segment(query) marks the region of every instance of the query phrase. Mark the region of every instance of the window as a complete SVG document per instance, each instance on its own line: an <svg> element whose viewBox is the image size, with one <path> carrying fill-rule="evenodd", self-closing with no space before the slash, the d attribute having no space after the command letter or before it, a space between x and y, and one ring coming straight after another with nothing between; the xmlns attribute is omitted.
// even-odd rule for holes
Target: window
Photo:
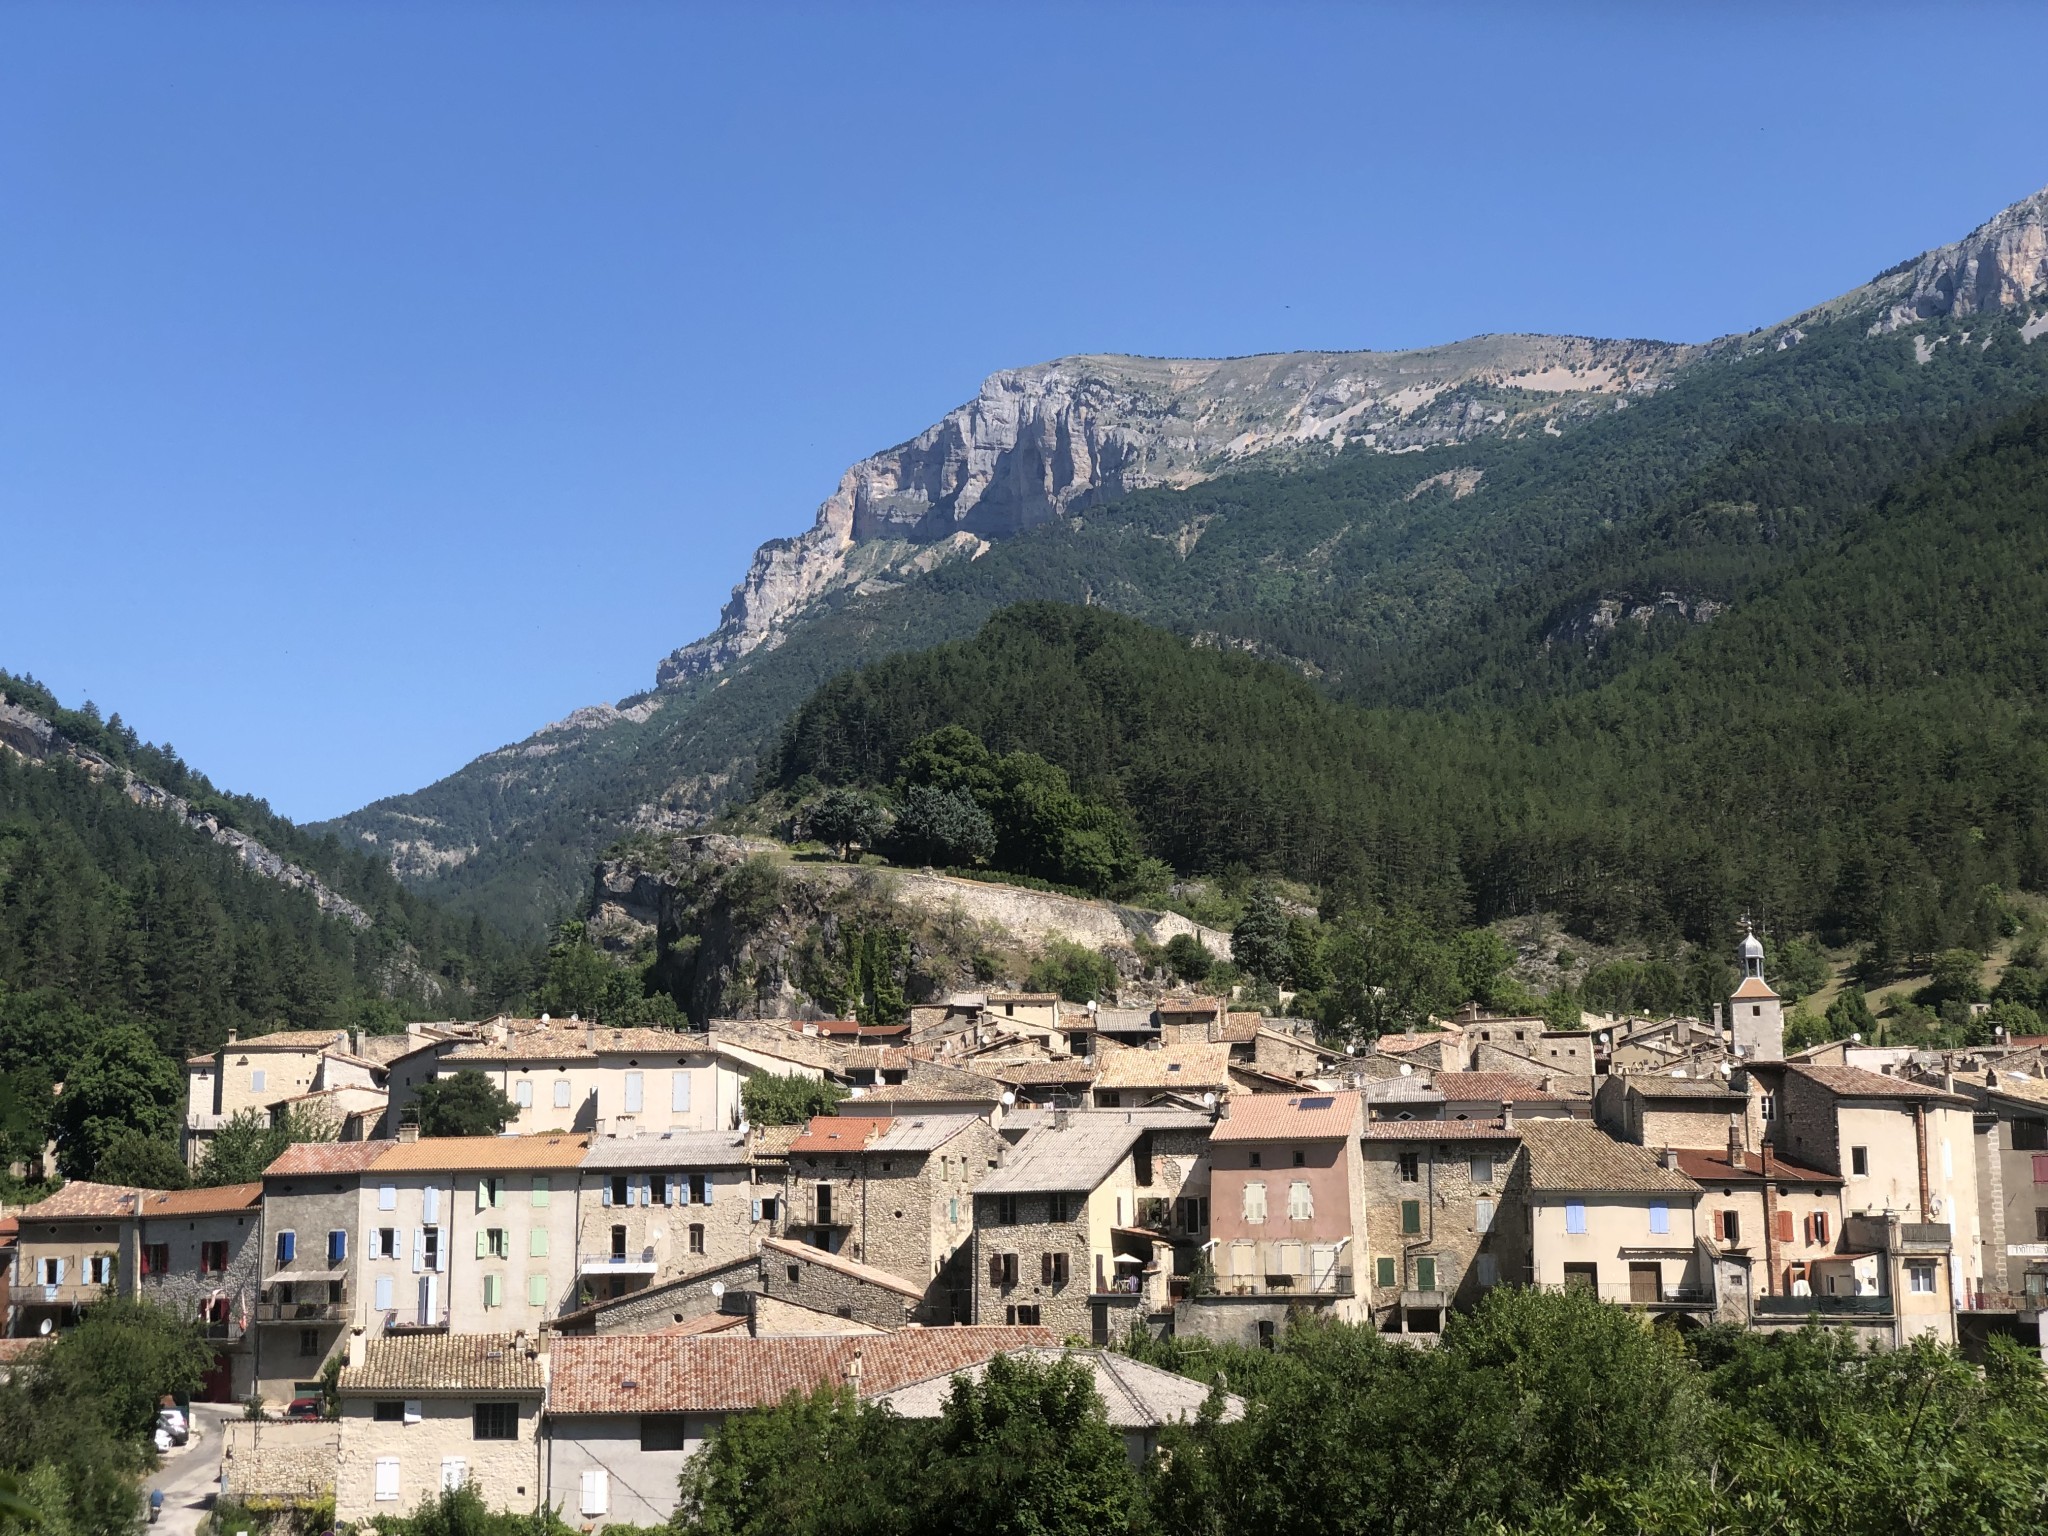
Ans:
<svg viewBox="0 0 2048 1536"><path fill-rule="evenodd" d="M509 1257L509 1234L507 1229L501 1227L479 1228L476 1238L478 1258L503 1259Z"/></svg>
<svg viewBox="0 0 2048 1536"><path fill-rule="evenodd" d="M549 1233L546 1228L536 1226L529 1231L529 1257L546 1257L549 1251Z"/></svg>
<svg viewBox="0 0 2048 1536"><path fill-rule="evenodd" d="M533 1083L529 1080L522 1079L516 1083L514 1096L515 1102L521 1109L532 1108L534 1100Z"/></svg>
<svg viewBox="0 0 2048 1536"><path fill-rule="evenodd" d="M691 1109L691 1074L685 1070L679 1070L672 1075L671 1109L674 1114L687 1114Z"/></svg>
<svg viewBox="0 0 2048 1536"><path fill-rule="evenodd" d="M444 1457L441 1462L441 1486L444 1491L462 1487L466 1481L466 1462L464 1458Z"/></svg>
<svg viewBox="0 0 2048 1536"><path fill-rule="evenodd" d="M1481 1198L1475 1202L1474 1223L1475 1232L1482 1235L1490 1233L1496 1213L1496 1204L1492 1199Z"/></svg>
<svg viewBox="0 0 2048 1536"><path fill-rule="evenodd" d="M1587 1231L1586 1207L1582 1201L1569 1201L1565 1206L1566 1232L1573 1235L1584 1235Z"/></svg>
<svg viewBox="0 0 2048 1536"><path fill-rule="evenodd" d="M1257 1322L1257 1343L1259 1348L1270 1350L1275 1347L1277 1330L1274 1322L1269 1319L1262 1319Z"/></svg>
<svg viewBox="0 0 2048 1536"><path fill-rule="evenodd" d="M673 1190L670 1175L659 1173L647 1175L648 1204L666 1206L672 1204Z"/></svg>
<svg viewBox="0 0 2048 1536"><path fill-rule="evenodd" d="M644 1092L644 1073L629 1070L624 1076L624 1113L638 1113L642 1111Z"/></svg>
<svg viewBox="0 0 2048 1536"><path fill-rule="evenodd" d="M375 1468L375 1499L381 1502L396 1501L400 1498L399 1479L399 1460L393 1456L376 1459Z"/></svg>
<svg viewBox="0 0 2048 1536"><path fill-rule="evenodd" d="M385 1423L403 1423L403 1402L399 1400L380 1400L374 1403L373 1418L374 1422Z"/></svg>
<svg viewBox="0 0 2048 1536"><path fill-rule="evenodd" d="M602 1469L588 1469L581 1472L580 1487L580 1511L584 1516L604 1515L608 1509L608 1472Z"/></svg>
<svg viewBox="0 0 2048 1536"><path fill-rule="evenodd" d="M1853 1177L1866 1177L1868 1173L1868 1148L1864 1146L1855 1146L1850 1149L1851 1155L1851 1173Z"/></svg>
<svg viewBox="0 0 2048 1536"><path fill-rule="evenodd" d="M378 1210L383 1211L391 1211L396 1209L397 1199L397 1190L395 1185L380 1185L378 1193Z"/></svg>
<svg viewBox="0 0 2048 1536"><path fill-rule="evenodd" d="M1012 1326L1038 1326L1040 1322L1041 1310L1037 1305L1027 1304L1006 1306L1006 1322Z"/></svg>
<svg viewBox="0 0 2048 1536"><path fill-rule="evenodd" d="M482 1297L484 1308L494 1308L503 1305L504 1277L500 1274L492 1273L483 1276Z"/></svg>
<svg viewBox="0 0 2048 1536"><path fill-rule="evenodd" d="M1400 1203L1400 1214L1401 1232L1405 1235L1413 1235L1420 1234L1422 1227L1420 1200L1405 1200Z"/></svg>
<svg viewBox="0 0 2048 1536"><path fill-rule="evenodd" d="M265 1069L254 1069L251 1073L251 1091L255 1093L261 1093L266 1091L267 1073Z"/></svg>
<svg viewBox="0 0 2048 1536"><path fill-rule="evenodd" d="M169 1267L169 1248L167 1244L150 1244L143 1247L141 1253L141 1273L146 1276L167 1274Z"/></svg>
<svg viewBox="0 0 2048 1536"><path fill-rule="evenodd" d="M1419 1154L1412 1152L1405 1152L1398 1155L1399 1178L1402 1182L1411 1183L1419 1182Z"/></svg>
<svg viewBox="0 0 2048 1536"><path fill-rule="evenodd" d="M1262 1154L1258 1151L1251 1151L1248 1156L1248 1167L1253 1168L1258 1168L1262 1166Z"/></svg>
<svg viewBox="0 0 2048 1536"><path fill-rule="evenodd" d="M516 1402L484 1402L475 1404L473 1418L473 1438L480 1440L516 1440L518 1436L518 1406Z"/></svg>
<svg viewBox="0 0 2048 1536"><path fill-rule="evenodd" d="M377 1228L372 1233L370 1257L374 1259L394 1259L398 1257L398 1233L396 1228Z"/></svg>
<svg viewBox="0 0 2048 1536"><path fill-rule="evenodd" d="M1298 1149L1293 1152L1293 1166L1298 1167L1302 1167L1306 1166L1306 1156L1304 1151Z"/></svg>
<svg viewBox="0 0 2048 1536"><path fill-rule="evenodd" d="M2037 1241L2048 1242L2048 1208L2036 1208L2036 1233Z"/></svg>
<svg viewBox="0 0 2048 1536"><path fill-rule="evenodd" d="M337 1229L328 1232L326 1249L329 1266L342 1264L347 1258L348 1236L346 1229Z"/></svg>
<svg viewBox="0 0 2048 1536"><path fill-rule="evenodd" d="M632 1192L632 1183L629 1175L613 1175L606 1181L606 1191L604 1203L611 1206L625 1206L631 1204Z"/></svg>
<svg viewBox="0 0 2048 1536"><path fill-rule="evenodd" d="M373 1305L374 1309L380 1311L390 1311L394 1303L394 1278L388 1274L379 1276L374 1281L373 1294L374 1298Z"/></svg>
<svg viewBox="0 0 2048 1536"><path fill-rule="evenodd" d="M1490 1184L1493 1176L1493 1167L1492 1160L1488 1158L1473 1158L1470 1164L1470 1178L1474 1184Z"/></svg>
<svg viewBox="0 0 2048 1536"><path fill-rule="evenodd" d="M705 1226L700 1223L691 1223L688 1229L688 1252L694 1255L701 1255L705 1253Z"/></svg>
<svg viewBox="0 0 2048 1536"><path fill-rule="evenodd" d="M2014 1150L2040 1151L2048 1149L2048 1119L2029 1116L2016 1116L2012 1123L2012 1146Z"/></svg>
<svg viewBox="0 0 2048 1536"><path fill-rule="evenodd" d="M43 1258L39 1263L42 1284L50 1287L62 1284L65 1261L59 1258Z"/></svg>
<svg viewBox="0 0 2048 1536"><path fill-rule="evenodd" d="M477 1209L481 1210L501 1207L503 1200L505 1179L501 1176L484 1176L479 1179Z"/></svg>
<svg viewBox="0 0 2048 1536"><path fill-rule="evenodd" d="M88 1258L87 1265L89 1282L96 1285L112 1285L114 1280L114 1257L110 1255L96 1255Z"/></svg>
<svg viewBox="0 0 2048 1536"><path fill-rule="evenodd" d="M307 1328L299 1330L298 1354L302 1358L317 1358L321 1353L318 1329Z"/></svg>
<svg viewBox="0 0 2048 1536"><path fill-rule="evenodd" d="M553 1085L553 1102L556 1108L568 1108L571 1103L571 1084L567 1078L558 1078Z"/></svg>
<svg viewBox="0 0 2048 1536"><path fill-rule="evenodd" d="M640 1420L640 1447L643 1452L677 1452L686 1449L686 1418L680 1414L643 1415Z"/></svg>
<svg viewBox="0 0 2048 1536"><path fill-rule="evenodd" d="M527 1289L527 1302L530 1307L546 1307L548 1299L548 1283L547 1276L543 1274L529 1275Z"/></svg>
<svg viewBox="0 0 2048 1536"><path fill-rule="evenodd" d="M777 1214L777 1201L775 1197L763 1197L755 1202L755 1219L771 1222L775 1221Z"/></svg>
<svg viewBox="0 0 2048 1536"><path fill-rule="evenodd" d="M1936 1289L1936 1267L1932 1262L1908 1262L1909 1292L1916 1294L1933 1294Z"/></svg>
<svg viewBox="0 0 2048 1536"><path fill-rule="evenodd" d="M1739 1212L1733 1209L1725 1209L1716 1213L1716 1237L1725 1244L1731 1246L1739 1245L1741 1240Z"/></svg>
<svg viewBox="0 0 2048 1536"><path fill-rule="evenodd" d="M294 1261L296 1252L296 1239L295 1232L288 1230L282 1230L277 1233L276 1250L276 1263L280 1266L287 1265Z"/></svg>
<svg viewBox="0 0 2048 1536"><path fill-rule="evenodd" d="M1661 1235L1668 1234L1670 1230L1669 1211L1668 1203L1654 1202L1649 1207L1649 1231L1653 1234Z"/></svg>
<svg viewBox="0 0 2048 1536"><path fill-rule="evenodd" d="M1483 1253L1476 1258L1476 1269L1477 1283L1483 1288L1491 1288L1498 1284L1498 1260L1493 1254Z"/></svg>
<svg viewBox="0 0 2048 1536"><path fill-rule="evenodd" d="M698 1204L707 1205L712 1203L713 1183L710 1175L706 1174L690 1175L687 1181L688 1198Z"/></svg>
<svg viewBox="0 0 2048 1536"><path fill-rule="evenodd" d="M1775 1095L1768 1093L1760 1094L1759 1114L1762 1121L1769 1122L1775 1120Z"/></svg>
<svg viewBox="0 0 2048 1536"><path fill-rule="evenodd" d="M828 1226L833 1224L833 1191L830 1184L821 1182L815 1187L815 1212L817 1225ZM1009 1213L1005 1224L1015 1224L1015 1196L998 1197L1007 1200Z"/></svg>
<svg viewBox="0 0 2048 1536"><path fill-rule="evenodd" d="M1261 1224L1265 1222L1267 1214L1266 1184L1262 1181L1249 1181L1243 1186L1242 1205L1242 1220L1249 1224Z"/></svg>
<svg viewBox="0 0 2048 1536"><path fill-rule="evenodd" d="M422 1230L422 1257L424 1269L438 1272L441 1268L440 1232L438 1227L429 1226Z"/></svg>
<svg viewBox="0 0 2048 1536"><path fill-rule="evenodd" d="M1312 1220L1314 1215L1311 1185L1305 1180L1290 1181L1288 1196L1288 1219L1297 1221Z"/></svg>
<svg viewBox="0 0 2048 1536"><path fill-rule="evenodd" d="M623 1262L626 1256L627 1228L622 1225L614 1225L610 1231L610 1256L614 1262Z"/></svg>
<svg viewBox="0 0 2048 1536"><path fill-rule="evenodd" d="M1073 1219L1073 1213L1070 1204L1070 1197L1065 1194L1055 1193L1048 1197L1048 1221L1055 1223L1064 1223Z"/></svg>
<svg viewBox="0 0 2048 1536"><path fill-rule="evenodd" d="M1018 1282L1018 1254L1011 1253L991 1253L989 1257L989 1283L993 1286L1005 1288L1014 1287Z"/></svg>
<svg viewBox="0 0 2048 1536"><path fill-rule="evenodd" d="M1416 1271L1416 1290L1430 1292L1437 1290L1437 1266L1435 1257L1419 1256L1415 1259Z"/></svg>
<svg viewBox="0 0 2048 1536"><path fill-rule="evenodd" d="M995 1198L994 1224L1004 1226L1015 1225L1017 1221L1017 1202L1015 1194L998 1194Z"/></svg>
<svg viewBox="0 0 2048 1536"><path fill-rule="evenodd" d="M1830 1240L1830 1224L1827 1212L1817 1210L1807 1218L1808 1243L1815 1246L1825 1246Z"/></svg>
<svg viewBox="0 0 2048 1536"><path fill-rule="evenodd" d="M1376 1284L1382 1289L1392 1289L1397 1283L1397 1269L1396 1260L1390 1256L1376 1258Z"/></svg>

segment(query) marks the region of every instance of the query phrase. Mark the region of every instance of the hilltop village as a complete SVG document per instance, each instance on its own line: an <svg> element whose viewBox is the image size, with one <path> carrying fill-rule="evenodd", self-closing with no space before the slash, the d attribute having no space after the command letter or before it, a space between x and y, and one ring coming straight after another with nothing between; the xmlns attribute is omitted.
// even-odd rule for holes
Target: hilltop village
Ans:
<svg viewBox="0 0 2048 1536"><path fill-rule="evenodd" d="M1436 1028L1341 1052L1318 1043L1302 1022L1235 1010L1222 997L1170 996L1145 1009L1074 1005L1047 994L964 995L879 1029L844 1020L722 1021L693 1033L544 1018L413 1026L400 1036L297 1031L231 1041L188 1062L187 1157L241 1114L319 1111L335 1139L294 1144L247 1184L166 1192L73 1181L4 1226L8 1358L68 1329L102 1295L147 1299L200 1319L217 1352L206 1395L286 1409L307 1423L231 1422L220 1450L224 1499L334 1502L341 1522L404 1512L438 1489L471 1480L502 1509L550 1507L587 1528L668 1520L681 1467L727 1415L831 1383L915 1417L937 1415L950 1378L1007 1354L1083 1359L1136 1459L1204 1403L1205 1387L1109 1349L1134 1333L1269 1346L1296 1318L1324 1315L1421 1347L1494 1287L1579 1288L1672 1324L1796 1330L1816 1318L1886 1347L1922 1338L1979 1348L1992 1333L2033 1335L2048 1282L2048 1039L1936 1054L1839 1042L1786 1056L1782 1008L1753 935L1742 944L1743 981L1711 1019L1586 1018L1578 1030L1466 1008ZM420 1135L421 1092L478 1073L517 1110L498 1135ZM832 1109L766 1124L746 1106L809 1096Z"/></svg>

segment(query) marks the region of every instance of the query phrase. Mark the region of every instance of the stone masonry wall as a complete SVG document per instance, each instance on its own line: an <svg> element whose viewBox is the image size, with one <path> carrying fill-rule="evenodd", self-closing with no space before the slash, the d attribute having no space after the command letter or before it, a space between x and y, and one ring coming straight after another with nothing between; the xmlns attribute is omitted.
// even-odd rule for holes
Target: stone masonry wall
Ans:
<svg viewBox="0 0 2048 1536"><path fill-rule="evenodd" d="M974 1323L1003 1324L1012 1320L1008 1309L1018 1305L1039 1307L1038 1322L1064 1336L1090 1337L1092 1322L1090 1307L1090 1239L1084 1202L1078 1195L1066 1195L1072 1220L1051 1221L1050 1194L1021 1194L1016 1197L1018 1222L1014 1225L997 1225L995 1197L983 1196L977 1200L978 1224L974 1270ZM991 1283L990 1256L1016 1253L1016 1285ZM1064 1284L1045 1283L1043 1255L1066 1254L1069 1276Z"/></svg>
<svg viewBox="0 0 2048 1536"><path fill-rule="evenodd" d="M298 1504L316 1503L333 1492L341 1439L340 1425L329 1423L284 1424L230 1419L222 1427L220 1496L238 1501L275 1500Z"/></svg>

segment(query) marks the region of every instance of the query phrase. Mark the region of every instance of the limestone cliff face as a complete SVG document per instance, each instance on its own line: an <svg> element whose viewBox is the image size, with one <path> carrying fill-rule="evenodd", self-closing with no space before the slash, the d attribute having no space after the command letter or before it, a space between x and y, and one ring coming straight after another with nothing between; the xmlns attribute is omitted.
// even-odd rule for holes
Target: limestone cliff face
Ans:
<svg viewBox="0 0 2048 1536"><path fill-rule="evenodd" d="M1453 442L1612 409L1616 397L1655 390L1698 349L1656 343L1498 335L1412 352L1299 353L1226 360L1174 360L1105 356L1076 357L990 376L975 397L911 440L852 466L804 535L762 545L713 633L671 654L658 668L658 683L668 684L722 669L760 646L775 646L805 611L838 591L873 591L953 558L977 558L994 541L1135 490L1193 484L1252 456L1311 445L1339 448L1353 442L1389 452Z"/></svg>

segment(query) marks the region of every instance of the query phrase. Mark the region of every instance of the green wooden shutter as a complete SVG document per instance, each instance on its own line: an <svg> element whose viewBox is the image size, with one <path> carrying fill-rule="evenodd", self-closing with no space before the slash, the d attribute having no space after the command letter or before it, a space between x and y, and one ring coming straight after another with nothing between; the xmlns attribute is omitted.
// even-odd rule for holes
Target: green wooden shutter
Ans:
<svg viewBox="0 0 2048 1536"><path fill-rule="evenodd" d="M1376 1260L1377 1284L1380 1288L1391 1289L1397 1284L1396 1260L1391 1257L1380 1257Z"/></svg>

